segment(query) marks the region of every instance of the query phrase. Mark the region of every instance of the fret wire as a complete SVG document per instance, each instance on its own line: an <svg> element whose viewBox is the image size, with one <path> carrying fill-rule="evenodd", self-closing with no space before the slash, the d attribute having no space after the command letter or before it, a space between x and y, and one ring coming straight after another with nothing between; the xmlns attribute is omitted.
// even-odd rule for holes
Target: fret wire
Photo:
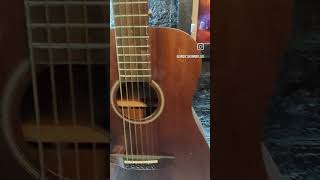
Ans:
<svg viewBox="0 0 320 180"><path fill-rule="evenodd" d="M125 108L121 107L122 113L122 118L123 130L124 138L125 148L126 158L127 156L126 160L128 160L128 148L127 137L126 128L126 124L124 120L124 109ZM119 81L120 81L119 87L120 91L120 95L122 101L123 100L122 85L122 81L120 77ZM114 15L117 9L120 11L120 7L118 8L113 7L113 8ZM117 40L116 39L115 43L117 47L119 42ZM119 32L115 31L115 37L117 37L118 33ZM118 48L116 48L116 53L118 53ZM118 71L119 77L120 75L120 71ZM122 25L122 23L120 20L120 25ZM123 40L119 41L122 42L123 42ZM122 32L120 28L121 34ZM119 60L118 56L117 59L118 60ZM117 21L114 22L117 23ZM118 67L119 69L119 64Z"/></svg>
<svg viewBox="0 0 320 180"><path fill-rule="evenodd" d="M146 13L145 15L141 15L137 16L133 15L126 15L122 16L121 14L120 16L114 15L118 17L114 17L116 27L117 26L119 25L121 20L124 20L128 18L129 17L133 18L134 20L138 20L140 18L142 21L138 23L131 22L127 22L123 25L126 26L144 26L148 25L148 16Z"/></svg>
<svg viewBox="0 0 320 180"><path fill-rule="evenodd" d="M113 3L122 2L129 2L126 0L113 0ZM136 0L134 1L144 2L148 2L148 0ZM133 1L134 0L132 0L132 1Z"/></svg>
<svg viewBox="0 0 320 180"><path fill-rule="evenodd" d="M136 125L134 126L135 130L135 134L136 148L136 152L137 150L136 154L139 154L138 140L137 137L137 127ZM139 86L139 85L137 83L138 98L140 101ZM137 12L135 12L133 7L135 6L133 5L131 5L132 11L133 14L137 14ZM132 29L134 35L137 35L135 31L137 29L131 28L131 31ZM145 71L146 70L138 70L137 73L138 74ZM135 41L138 39L134 39L134 46L137 46L137 42ZM137 47L134 47L134 53L137 53ZM133 17L132 18L133 24L137 24ZM136 56L135 60L137 63L138 59L137 56ZM138 68L138 64L135 64L135 68ZM138 77L136 77L137 82L139 82ZM133 70L134 71L135 73L135 70ZM139 110L140 112L140 109Z"/></svg>
<svg viewBox="0 0 320 180"><path fill-rule="evenodd" d="M41 125L40 107L39 104L38 84L37 77L38 77L37 72L36 73L37 69L35 62L34 49L29 47L30 67L31 69L32 83L33 97L34 103L33 103L35 119L36 127L38 127L38 130ZM44 159L44 149L43 144L38 138L37 140L37 144L39 163L39 170L40 168L39 177L41 179L45 179L45 172L44 168L45 164ZM27 27L27 31L29 39L28 44L31 47L32 42L31 40L33 36L32 29L29 27ZM31 14L30 10L27 6L26 9L26 18L27 24L31 24Z"/></svg>
<svg viewBox="0 0 320 180"><path fill-rule="evenodd" d="M118 29L119 27L119 29L124 28L146 28L149 26L114 26L114 28Z"/></svg>
<svg viewBox="0 0 320 180"><path fill-rule="evenodd" d="M131 124L129 123L128 125L129 131L130 145L131 155L133 159L133 153L132 138L131 128ZM126 90L127 102L128 100L128 95L129 93L128 94L127 82L126 84ZM130 118L130 110L131 109L127 108L128 112L127 110L128 114L129 118ZM127 9L127 4L125 7L125 14L128 14ZM130 24L128 23L128 19L126 16L125 20L126 24ZM129 33L128 29L126 29L127 31L127 35L130 36ZM119 77L121 78L122 77L121 72ZM130 44L130 40L128 40L129 46ZM131 62L131 57L129 57L129 58ZM130 50L129 48L129 53L131 53ZM131 69L131 64L130 67ZM124 53L126 53L125 51ZM126 76L125 78L127 78ZM125 73L126 75L126 72ZM132 85L133 87L133 84ZM133 95L133 92L132 93ZM134 115L135 117L135 114Z"/></svg>
<svg viewBox="0 0 320 180"><path fill-rule="evenodd" d="M86 55L87 66L88 82L88 90L89 102L90 122L92 128L96 127L95 126L94 118L94 114L95 110L94 110L93 91L93 80L92 75L93 77L92 67L92 63L90 49L86 49L85 55ZM92 145L92 160L93 158L92 165L92 169L94 173L94 180L97 180L96 165L97 167L96 158L96 145L94 142ZM88 13L87 6L83 5L83 14L85 18L83 19L85 20L83 24L88 25ZM89 41L89 30L87 25L85 29L85 42L88 43ZM80 180L80 172L78 176L77 174L78 180Z"/></svg>
<svg viewBox="0 0 320 180"><path fill-rule="evenodd" d="M139 46L117 46L117 48L147 48L150 46L148 45L143 45Z"/></svg>
<svg viewBox="0 0 320 180"><path fill-rule="evenodd" d="M48 50L49 55L49 59L50 65L49 65L51 88L52 99L53 113L54 123L55 125L59 125L59 117L58 110L56 89L55 74L55 70L53 62L52 48ZM62 180L63 172L62 162L61 151L61 144L57 142L55 143L56 147L56 154L58 162L58 176L60 180ZM45 19L47 24L49 24L50 23L49 8L47 4L45 6ZM52 41L51 32L50 28L47 27L48 43L51 43ZM45 0L45 2L48 2L48 0Z"/></svg>
<svg viewBox="0 0 320 180"><path fill-rule="evenodd" d="M129 61L127 56L117 56L119 60L117 61L120 62L130 62L130 59ZM137 56L135 57L139 58L138 62L150 62L147 58L147 56Z"/></svg>
<svg viewBox="0 0 320 180"><path fill-rule="evenodd" d="M69 73L69 86L70 90L71 108L71 116L73 124L74 127L77 123L77 118L75 106L76 102L75 101L74 79L72 61L72 55L69 48L67 48L68 69L69 70L68 75ZM70 42L71 44L70 38L69 21L69 12L68 7L69 6L65 5L63 7L65 15L66 26L65 26L67 45L69 46ZM76 142L74 142L75 159L76 169L77 179L79 180L80 178L79 161L78 157L79 159L78 143Z"/></svg>
<svg viewBox="0 0 320 180"><path fill-rule="evenodd" d="M118 54L118 56L150 56L150 54Z"/></svg>
<svg viewBox="0 0 320 180"><path fill-rule="evenodd" d="M125 82L149 82L151 80L151 76L149 77L120 77L120 81Z"/></svg>
<svg viewBox="0 0 320 180"><path fill-rule="evenodd" d="M119 67L120 69L120 65L125 67L125 69L150 69L150 63L146 63L146 61L149 61L149 45L148 41L149 37L147 34L148 22L148 1L130 0L132 1L113 1L115 24L115 28L116 34L115 38L117 42L116 46L118 55L117 54ZM129 74L151 74L151 71L139 71L130 72L128 71ZM119 69L119 73L128 72ZM147 59L142 59L138 57L144 57ZM140 3L132 3L134 2L142 2Z"/></svg>
<svg viewBox="0 0 320 180"><path fill-rule="evenodd" d="M130 7L134 6L126 4L124 9L125 14L117 15L116 14L115 18L120 17L125 17L126 24L134 24L134 21L131 19L140 15L134 14L134 13ZM119 53L118 56L124 56L128 57L131 62L135 56L132 48L128 48L126 49L122 49L123 53ZM127 36L134 36L134 30L126 28L127 34ZM131 38L127 40L127 45L132 46L130 45L134 44L134 39ZM130 69L134 68L132 67L134 66L130 65ZM125 1L125 3L130 3L126 1ZM133 72L128 73L131 74L133 74ZM131 17L133 18L130 18ZM133 55L130 55L131 54Z"/></svg>
<svg viewBox="0 0 320 180"><path fill-rule="evenodd" d="M118 64L121 64L130 63L128 64L132 63L145 64L150 64L152 62L146 61L144 62L118 62Z"/></svg>
<svg viewBox="0 0 320 180"><path fill-rule="evenodd" d="M142 142L141 145L141 153L143 156L144 152L143 138L142 125L140 125L140 126L140 141ZM139 5L138 6L138 14L141 14L140 8L142 7ZM145 89L143 87L143 91L142 93L144 96L144 98L142 99L145 99ZM142 35L141 30L143 29L139 28L139 32L138 30L140 37ZM141 23L141 19L140 16L138 20L139 24ZM143 100L144 102L145 103L146 103L145 100ZM140 40L140 44L142 44L141 42ZM149 66L151 65L149 64L148 64ZM147 43L148 45L148 40ZM150 66L149 68L151 69ZM145 28L147 28L146 26ZM138 64L137 65L138 67Z"/></svg>
<svg viewBox="0 0 320 180"><path fill-rule="evenodd" d="M151 75L120 75L120 77L151 77Z"/></svg>
<svg viewBox="0 0 320 180"><path fill-rule="evenodd" d="M113 5L117 5L130 4L146 4L149 2L145 1L134 1L130 2L114 2Z"/></svg>
<svg viewBox="0 0 320 180"><path fill-rule="evenodd" d="M130 38L135 39L133 38L140 39L147 39L150 37L148 36L142 36L138 35L140 36L134 36L128 35L126 36L118 36L117 39L132 39Z"/></svg>
<svg viewBox="0 0 320 180"><path fill-rule="evenodd" d="M114 15L115 18L120 18L125 17L123 18L132 17L147 17L150 15L146 14L128 14L124 15Z"/></svg>
<svg viewBox="0 0 320 180"><path fill-rule="evenodd" d="M150 71L152 69L118 69L121 71L127 71L131 70L136 71L142 70L143 71Z"/></svg>

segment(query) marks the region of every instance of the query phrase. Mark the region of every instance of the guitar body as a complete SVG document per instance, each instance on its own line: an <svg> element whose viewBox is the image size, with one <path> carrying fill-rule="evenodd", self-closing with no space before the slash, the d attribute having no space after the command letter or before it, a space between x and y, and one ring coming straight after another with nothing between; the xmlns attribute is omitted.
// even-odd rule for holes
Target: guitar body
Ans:
<svg viewBox="0 0 320 180"><path fill-rule="evenodd" d="M165 28L149 28L148 33L150 36L150 56L152 71L152 80L158 84L162 91L164 98L164 107L162 113L152 122L148 126L153 126L155 130L151 131L153 137L157 137L157 142L156 151L164 154L168 154L175 157L174 163L162 169L151 171L146 171L128 170L111 164L111 180L194 180L206 180L210 179L210 152L209 147L205 140L200 124L193 114L192 109L192 100L201 68L201 59L178 59L176 55L188 55L199 54L196 43L190 36L180 30ZM117 147L124 147L123 136L123 126L122 119L115 113L114 109L110 108L111 144L111 152L116 151ZM114 32L111 30L110 39L110 88L118 81L117 61Z"/></svg>

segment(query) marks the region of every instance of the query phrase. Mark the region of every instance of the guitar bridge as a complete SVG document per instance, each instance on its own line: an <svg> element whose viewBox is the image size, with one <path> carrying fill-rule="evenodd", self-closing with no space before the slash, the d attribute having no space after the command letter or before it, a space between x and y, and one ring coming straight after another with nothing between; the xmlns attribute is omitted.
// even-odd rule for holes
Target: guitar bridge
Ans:
<svg viewBox="0 0 320 180"><path fill-rule="evenodd" d="M144 155L131 155L115 154L111 154L111 160L110 158L111 163L120 167L124 169L131 170L158 170L172 164L175 158L174 156L164 156Z"/></svg>

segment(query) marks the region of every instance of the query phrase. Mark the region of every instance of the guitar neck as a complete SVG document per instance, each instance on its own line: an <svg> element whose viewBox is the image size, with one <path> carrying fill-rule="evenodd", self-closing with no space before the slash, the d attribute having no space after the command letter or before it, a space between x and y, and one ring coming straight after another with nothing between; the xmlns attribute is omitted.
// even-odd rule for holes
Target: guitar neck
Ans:
<svg viewBox="0 0 320 180"><path fill-rule="evenodd" d="M113 7L115 26L115 37L117 52L118 69L119 75L119 80L123 82L132 81L130 82L145 81L151 81L151 72L149 44L149 36L147 31L149 18L148 15L148 0L113 0Z"/></svg>

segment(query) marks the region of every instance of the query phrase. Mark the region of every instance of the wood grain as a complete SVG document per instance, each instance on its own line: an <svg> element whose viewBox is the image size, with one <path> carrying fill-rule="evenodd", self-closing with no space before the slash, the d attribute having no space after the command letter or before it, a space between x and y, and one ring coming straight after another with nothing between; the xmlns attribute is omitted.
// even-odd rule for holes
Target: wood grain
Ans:
<svg viewBox="0 0 320 180"><path fill-rule="evenodd" d="M155 152L161 155L172 155L177 158L174 165L156 172L141 172L127 171L112 167L111 179L124 180L142 179L155 180L165 179L170 180L208 180L210 175L209 169L210 165L210 159L209 148L194 119L191 108L193 95L200 72L201 66L201 59L177 59L175 55L182 54L200 54L196 49L196 42L189 36L183 32L178 30L163 28L149 28L151 51L152 73L152 78L162 89L165 99L165 106L163 112L155 122L147 126L154 129L150 133L156 140L156 148ZM122 121L110 108L111 144L111 151L115 151L117 147L124 146ZM110 58L110 86L112 87L118 78L115 49L114 44L114 35L112 31L110 37L111 41Z"/></svg>

